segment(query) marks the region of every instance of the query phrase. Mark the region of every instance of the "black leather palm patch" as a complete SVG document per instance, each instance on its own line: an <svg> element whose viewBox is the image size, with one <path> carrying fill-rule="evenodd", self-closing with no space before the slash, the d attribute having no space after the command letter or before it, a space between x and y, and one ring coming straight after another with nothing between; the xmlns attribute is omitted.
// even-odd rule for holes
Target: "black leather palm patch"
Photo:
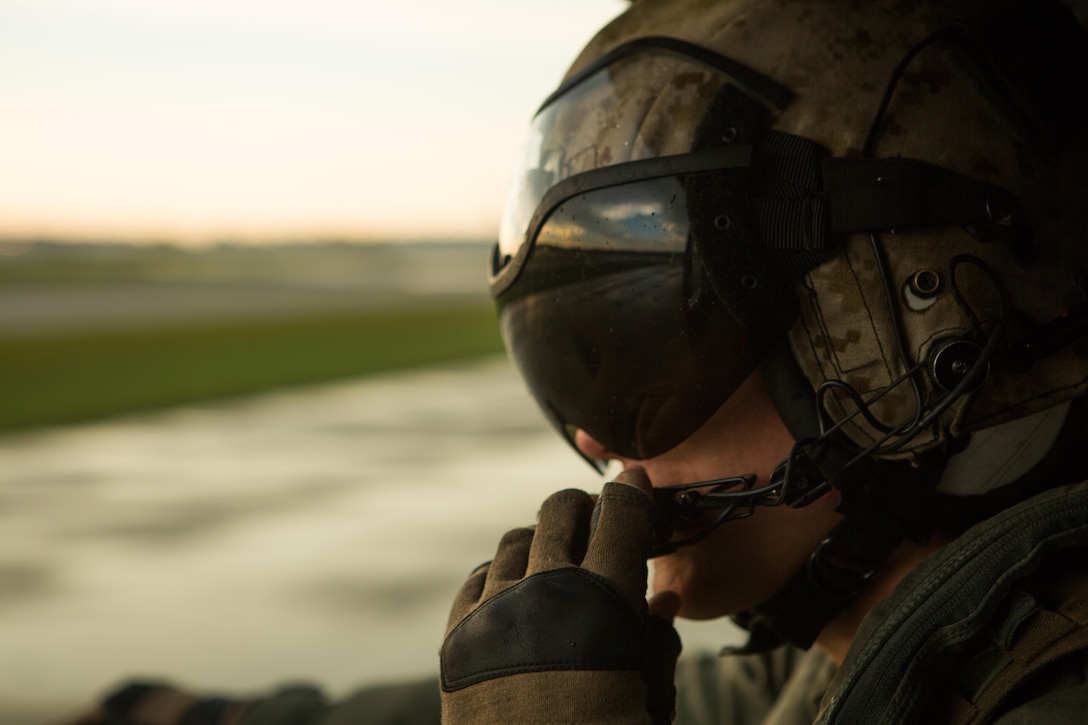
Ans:
<svg viewBox="0 0 1088 725"><path fill-rule="evenodd" d="M450 632L441 650L441 683L443 691L452 692L490 679L526 672L581 670L639 671L642 667L643 619L604 578L582 569L571 567L533 575L483 603Z"/></svg>

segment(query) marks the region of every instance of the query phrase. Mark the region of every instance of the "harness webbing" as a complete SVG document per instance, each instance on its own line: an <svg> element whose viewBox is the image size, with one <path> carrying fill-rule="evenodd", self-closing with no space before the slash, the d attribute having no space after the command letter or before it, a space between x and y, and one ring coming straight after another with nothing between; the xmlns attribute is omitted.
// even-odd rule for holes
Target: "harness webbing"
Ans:
<svg viewBox="0 0 1088 725"><path fill-rule="evenodd" d="M1075 555L1081 559L1080 566L1070 565L1062 573L1039 583L1034 597L1022 591L1020 601L1028 606L1013 607L1001 626L994 633L989 646L971 658L958 678L949 699L947 715L938 721L952 725L979 725L990 721L1031 678L1062 658L1088 649L1088 564L1085 549L1075 549ZM1065 561L1072 563L1076 559L1066 556Z"/></svg>

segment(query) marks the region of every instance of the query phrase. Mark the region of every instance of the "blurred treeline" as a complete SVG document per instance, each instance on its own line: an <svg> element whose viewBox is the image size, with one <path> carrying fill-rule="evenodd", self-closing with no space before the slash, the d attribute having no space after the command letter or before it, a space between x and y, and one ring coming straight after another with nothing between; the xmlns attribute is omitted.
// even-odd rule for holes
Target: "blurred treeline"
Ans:
<svg viewBox="0 0 1088 725"><path fill-rule="evenodd" d="M390 278L410 282L409 277L440 275L448 279L448 288L470 293L486 294L484 272L488 246L484 243L452 242L384 243L306 242L263 245L223 243L211 246L183 247L167 243L139 245L120 243L66 243L61 241L0 238L0 283L9 284L129 283L134 282L259 283L268 282L325 287L349 287L372 292L375 284L388 287Z"/></svg>
<svg viewBox="0 0 1088 725"><path fill-rule="evenodd" d="M81 420L106 415L494 353L502 350L485 282L486 245L462 243L224 245L194 249L173 246L0 241L0 431Z"/></svg>

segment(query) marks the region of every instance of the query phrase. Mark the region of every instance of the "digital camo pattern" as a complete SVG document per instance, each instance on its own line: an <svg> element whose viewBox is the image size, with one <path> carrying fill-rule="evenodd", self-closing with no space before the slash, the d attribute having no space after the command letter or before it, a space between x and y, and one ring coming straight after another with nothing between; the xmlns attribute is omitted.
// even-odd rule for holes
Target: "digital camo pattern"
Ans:
<svg viewBox="0 0 1088 725"><path fill-rule="evenodd" d="M929 371L933 354L947 342L971 337L971 322L951 294L948 267L952 255L968 250L988 264L999 274L1009 312L1039 321L1051 320L1076 303L1079 293L1069 266L1048 266L1031 270L1022 269L1001 246L979 242L960 230L879 235L881 248L889 265L896 313L902 322L909 365L924 364L920 375L926 404L935 404L944 391L934 384ZM817 385L826 380L843 380L868 400L906 373L891 323L891 311L875 261L875 255L868 235L851 235L843 254L810 273L802 285L802 318L791 332L791 346L807 377ZM976 394L965 396L942 417L940 424L919 435L903 452L918 451L945 439L1028 415L1085 392L1088 366L1085 346L1079 344L1038 362L1026 371L1005 369L994 363L983 387ZM971 265L960 265L956 272L956 284L988 333L998 313L997 292L990 278ZM874 416L890 428L909 422L916 415L917 405L912 388L904 381L871 405ZM941 287L928 308L914 311L904 298L910 277L923 269L938 273ZM857 443L872 444L883 434L858 416L844 429ZM837 420L856 408L841 395L828 396L829 410Z"/></svg>
<svg viewBox="0 0 1088 725"><path fill-rule="evenodd" d="M1088 223L1088 140L1082 132L1055 158L1045 158L1032 145L968 56L948 42L935 42L910 63L893 96L875 150L876 156L918 158L1006 188L1018 197L1035 232L1035 254L1029 265L1019 264L1005 244L978 239L965 229L881 232L878 239L891 273L892 303L886 298L868 234L844 238L840 255L810 273L799 285L803 313L791 334L791 348L815 388L827 380L841 380L867 398L886 387L906 370L893 334L892 314L903 324L909 366L924 362L944 341L969 335L971 321L952 296L947 265L955 254L973 254L996 271L1010 320L1044 324L1083 301L1076 270L1088 268L1088 252L1083 242ZM858 155L895 66L918 40L962 18L1008 5L1000 1L901 2L884 0L860 4L849 0L759 2L755 0L640 0L596 37L572 67L571 73L624 41L669 29L668 34L710 47L789 86L799 98L775 119L775 128L819 141L836 156ZM994 366L983 387L951 408L936 426L916 438L903 452L918 451L946 438L1027 415L1084 393L1088 386L1088 348L1078 343L1019 372ZM965 299L988 333L999 310L994 283L972 266L961 266L955 277ZM915 417L916 402L909 386L903 384L871 406L877 419L892 427ZM912 310L903 298L905 282L921 270L937 271L942 285L931 306ZM858 417L845 429L859 444L875 441L882 433ZM855 406L831 395L829 408L839 417ZM924 395L930 403L942 393L923 372ZM644 123L657 122L648 103ZM691 104L685 101L683 116L690 125ZM1075 10L1085 18L1085 3L1077 1ZM802 23L810 32L796 32Z"/></svg>

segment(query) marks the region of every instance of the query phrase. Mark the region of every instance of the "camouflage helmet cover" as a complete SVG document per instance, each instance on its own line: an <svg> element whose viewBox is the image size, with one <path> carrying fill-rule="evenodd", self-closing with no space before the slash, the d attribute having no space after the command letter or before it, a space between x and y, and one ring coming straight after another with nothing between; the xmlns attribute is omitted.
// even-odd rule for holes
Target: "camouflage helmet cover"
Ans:
<svg viewBox="0 0 1088 725"><path fill-rule="evenodd" d="M974 325L993 326L1000 296L1012 319L1041 326L1084 303L1079 275L1088 265L1088 249L1081 243L1088 226L1088 136L1082 128L1059 149L1049 148L1018 121L960 46L937 42L922 50L902 75L889 104L875 147L876 156L916 158L1006 188L1017 197L1034 235L1030 264L1003 244L986 241L962 227L889 230L880 240L898 306L890 310L868 233L846 234L833 258L808 272L796 285L802 313L788 335L793 356L813 386L839 379L868 399L907 373L897 347L895 318L899 320L910 365L931 359L943 344L968 337ZM836 157L859 155L892 73L917 42L940 29L1011 3L874 1L642 0L603 29L575 61L568 78L616 47L640 37L668 35L714 50L790 87L798 98L773 117L773 128L820 142ZM1079 340L1023 369L994 365L980 389L957 400L934 425L898 453L908 456L965 434L1026 416L1083 394L1088 388L1088 340ZM650 64L626 80L639 100L634 126L600 122L589 109L577 128L596 149L598 164L637 158L632 132L653 155L687 152L712 94L718 92L712 73L693 75L690 66L670 75L668 64ZM909 386L899 384L870 406L874 417L893 426L915 414L917 406ZM881 431L859 415L843 429L857 444L865 446L881 437ZM985 262L1000 283L971 267L958 268L950 285L950 261L963 252ZM832 397L826 404L833 417L852 411L849 399ZM929 402L943 392L928 374L922 392ZM917 279L936 289L916 295ZM1074 9L1083 25L1086 15L1083 3ZM968 304L957 303L954 287Z"/></svg>

